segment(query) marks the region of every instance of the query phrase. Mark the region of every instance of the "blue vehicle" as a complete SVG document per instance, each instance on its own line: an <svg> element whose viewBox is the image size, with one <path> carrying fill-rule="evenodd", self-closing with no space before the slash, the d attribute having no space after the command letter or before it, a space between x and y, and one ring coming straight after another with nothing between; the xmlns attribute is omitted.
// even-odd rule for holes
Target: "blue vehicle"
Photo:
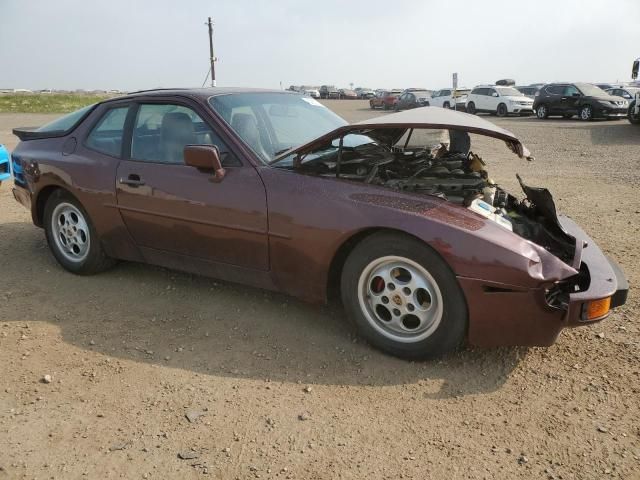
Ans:
<svg viewBox="0 0 640 480"><path fill-rule="evenodd" d="M9 179L11 175L10 162L10 156L8 151L4 145L0 144L0 183L5 180Z"/></svg>

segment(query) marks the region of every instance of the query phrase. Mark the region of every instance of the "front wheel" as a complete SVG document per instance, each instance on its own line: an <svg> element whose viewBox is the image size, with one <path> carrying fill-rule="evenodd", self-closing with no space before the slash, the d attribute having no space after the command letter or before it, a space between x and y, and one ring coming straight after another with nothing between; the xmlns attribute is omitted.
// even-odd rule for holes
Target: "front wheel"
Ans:
<svg viewBox="0 0 640 480"><path fill-rule="evenodd" d="M628 119L630 123L636 125L640 125L640 114L634 113L636 102L634 101L630 104L628 112Z"/></svg>
<svg viewBox="0 0 640 480"><path fill-rule="evenodd" d="M586 121L591 121L593 118L593 110L591 106L589 105L584 105L580 110L580 116L581 120Z"/></svg>
<svg viewBox="0 0 640 480"><path fill-rule="evenodd" d="M476 110L475 105L473 102L471 102L467 104L466 109L467 113L472 114L476 114Z"/></svg>
<svg viewBox="0 0 640 480"><path fill-rule="evenodd" d="M388 353L405 358L416 359L432 358L451 352L461 345L466 335L468 314L465 297L453 273L441 257L427 245L413 238L398 234L380 233L366 238L352 251L344 265L341 282L342 299L348 314L357 326L359 333L373 345Z"/></svg>
<svg viewBox="0 0 640 480"><path fill-rule="evenodd" d="M448 109L450 109L450 103L448 102L444 102L443 107L443 108Z"/></svg>
<svg viewBox="0 0 640 480"><path fill-rule="evenodd" d="M502 103L499 105L498 106L496 111L496 115L499 117L504 117L508 115L508 110L506 105Z"/></svg>
<svg viewBox="0 0 640 480"><path fill-rule="evenodd" d="M105 254L96 231L87 213L79 202L69 194L62 190L56 190L49 198L45 206L44 217L44 225L47 242L54 256L61 266L72 273L84 275L97 273L105 270L112 266L114 261Z"/></svg>
<svg viewBox="0 0 640 480"><path fill-rule="evenodd" d="M537 118L542 119L547 119L549 114L547 106L543 104L542 104L538 106L536 110L536 114Z"/></svg>

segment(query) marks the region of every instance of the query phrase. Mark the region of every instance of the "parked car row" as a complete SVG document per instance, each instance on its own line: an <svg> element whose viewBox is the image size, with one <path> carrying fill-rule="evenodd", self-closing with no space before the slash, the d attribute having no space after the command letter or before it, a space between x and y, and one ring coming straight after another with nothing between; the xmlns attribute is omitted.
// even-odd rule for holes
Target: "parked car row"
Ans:
<svg viewBox="0 0 640 480"><path fill-rule="evenodd" d="M354 89L339 89L330 85L324 85L317 89L310 87L289 87L314 98L331 99L368 99L370 108L399 111L425 106L434 106L468 112L472 114L487 113L503 117L509 115L535 115L542 120L552 116L560 116L566 118L577 116L583 120L590 120L596 118L620 118L628 115L629 105L639 91L640 87L607 84L569 83L534 84L516 87L514 79L501 79L492 84L480 85L472 89L462 88L457 89L447 88L433 91L425 88L381 89L375 91L361 87Z"/></svg>

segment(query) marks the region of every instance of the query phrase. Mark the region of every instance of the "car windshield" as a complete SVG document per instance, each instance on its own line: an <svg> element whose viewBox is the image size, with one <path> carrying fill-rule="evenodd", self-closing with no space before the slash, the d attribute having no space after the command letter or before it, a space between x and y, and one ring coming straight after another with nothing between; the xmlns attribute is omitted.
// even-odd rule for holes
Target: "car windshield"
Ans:
<svg viewBox="0 0 640 480"><path fill-rule="evenodd" d="M495 89L499 92L500 96L522 96L522 93L516 89L511 87L498 87Z"/></svg>
<svg viewBox="0 0 640 480"><path fill-rule="evenodd" d="M295 94L266 92L264 93L243 93L213 96L208 100L211 106L230 126L235 132L255 153L265 164L290 149L306 143L348 123L346 121L314 99Z"/></svg>
<svg viewBox="0 0 640 480"><path fill-rule="evenodd" d="M92 104L61 117L36 129L36 131L43 132L66 132L75 126L84 116L87 113L94 108L95 104Z"/></svg>
<svg viewBox="0 0 640 480"><path fill-rule="evenodd" d="M417 97L422 97L429 96L430 94L430 92L426 91L412 91L408 93L410 93L414 94Z"/></svg>
<svg viewBox="0 0 640 480"><path fill-rule="evenodd" d="M584 84L580 83L575 85L580 91L583 95L588 96L602 96L607 94L602 89L594 85L590 84Z"/></svg>

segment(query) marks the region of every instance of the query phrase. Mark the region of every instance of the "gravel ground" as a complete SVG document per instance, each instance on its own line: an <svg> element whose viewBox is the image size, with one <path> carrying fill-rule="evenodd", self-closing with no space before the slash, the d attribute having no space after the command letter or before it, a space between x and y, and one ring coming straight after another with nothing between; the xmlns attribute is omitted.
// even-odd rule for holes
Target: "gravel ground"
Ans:
<svg viewBox="0 0 640 480"><path fill-rule="evenodd" d="M89 278L73 276L61 270L47 250L43 232L30 224L29 214L12 199L8 183L0 187L0 409L0 478L181 478L273 478L319 479L338 478L565 479L640 478L640 360L639 297L632 289L628 303L601 324L565 331L551 348L469 349L433 363L412 363L382 355L353 336L338 305L319 308L277 294L138 264L121 264L105 274ZM573 217L622 265L633 288L640 280L640 190L640 130L624 121L583 123L575 121L489 118L519 135L537 158L529 164L508 153L501 142L473 138L494 179L516 191L515 172L519 172L530 185L546 185L555 195L561 211ZM0 114L0 142L12 147L11 127L44 123L51 116ZM360 101L331 101L328 105L352 122L375 115Z"/></svg>

